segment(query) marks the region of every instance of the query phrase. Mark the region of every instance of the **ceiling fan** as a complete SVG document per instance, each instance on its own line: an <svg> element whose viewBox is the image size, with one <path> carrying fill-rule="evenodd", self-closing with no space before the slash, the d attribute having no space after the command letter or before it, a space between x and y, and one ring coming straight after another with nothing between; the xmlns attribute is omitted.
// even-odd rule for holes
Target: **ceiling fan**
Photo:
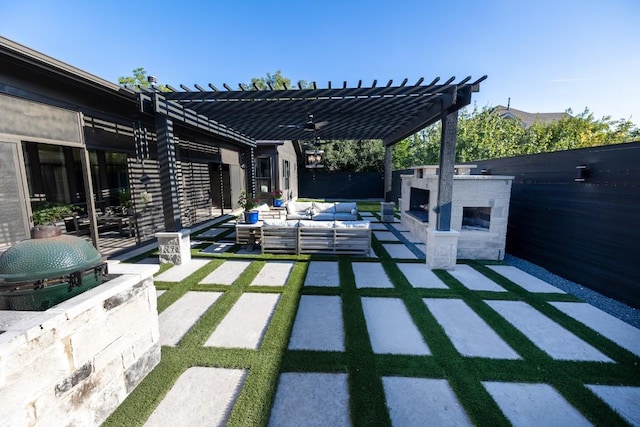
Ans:
<svg viewBox="0 0 640 427"><path fill-rule="evenodd" d="M321 129L321 128L329 123L328 121L315 122L313 114L308 113L307 116L307 120L305 123L297 124L278 125L278 127L283 128L291 128L302 129L306 131L310 131L315 132Z"/></svg>

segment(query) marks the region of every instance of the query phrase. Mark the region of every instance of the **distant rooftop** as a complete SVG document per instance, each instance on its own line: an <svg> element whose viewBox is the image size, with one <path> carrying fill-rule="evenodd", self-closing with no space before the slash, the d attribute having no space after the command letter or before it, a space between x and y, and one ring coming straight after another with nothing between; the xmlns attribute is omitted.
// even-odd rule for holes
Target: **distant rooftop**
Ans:
<svg viewBox="0 0 640 427"><path fill-rule="evenodd" d="M547 124L557 121L570 116L567 112L553 113L531 113L509 107L499 105L495 108L501 117L508 118L518 119L522 122L524 127L528 128L537 122Z"/></svg>

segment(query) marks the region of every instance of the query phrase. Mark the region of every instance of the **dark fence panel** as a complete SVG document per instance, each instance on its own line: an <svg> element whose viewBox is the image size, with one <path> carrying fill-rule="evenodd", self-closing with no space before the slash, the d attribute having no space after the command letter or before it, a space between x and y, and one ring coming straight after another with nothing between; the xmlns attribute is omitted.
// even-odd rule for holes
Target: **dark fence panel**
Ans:
<svg viewBox="0 0 640 427"><path fill-rule="evenodd" d="M401 170L394 170L392 173L392 188L389 194L389 202L394 202L398 206L398 200L401 196L401 192L402 184L401 175L413 175L414 171L413 169L405 169Z"/></svg>
<svg viewBox="0 0 640 427"><path fill-rule="evenodd" d="M310 198L343 199L380 199L384 197L384 174L380 172L361 172L357 173L337 172L316 172L304 170L299 172L299 197Z"/></svg>
<svg viewBox="0 0 640 427"><path fill-rule="evenodd" d="M493 175L514 175L507 239L507 252L537 264L563 277L635 307L640 307L640 259L638 247L640 241L640 142L475 162L479 166L473 173L480 173L481 169ZM577 166L586 166L584 181L575 181L580 176Z"/></svg>

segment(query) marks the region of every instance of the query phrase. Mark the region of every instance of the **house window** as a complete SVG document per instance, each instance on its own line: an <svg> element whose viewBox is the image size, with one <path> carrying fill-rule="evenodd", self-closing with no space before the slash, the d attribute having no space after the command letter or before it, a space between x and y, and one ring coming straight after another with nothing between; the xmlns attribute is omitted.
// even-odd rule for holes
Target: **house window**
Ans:
<svg viewBox="0 0 640 427"><path fill-rule="evenodd" d="M256 174L255 172L257 188L259 192L264 193L269 193L273 191L272 185L271 162L271 158L268 157L256 158Z"/></svg>
<svg viewBox="0 0 640 427"><path fill-rule="evenodd" d="M490 227L491 211L491 207L463 207L462 229L466 230L470 230L489 231Z"/></svg>
<svg viewBox="0 0 640 427"><path fill-rule="evenodd" d="M290 162L287 160L283 160L283 169L284 185L284 189L289 191L290 187Z"/></svg>

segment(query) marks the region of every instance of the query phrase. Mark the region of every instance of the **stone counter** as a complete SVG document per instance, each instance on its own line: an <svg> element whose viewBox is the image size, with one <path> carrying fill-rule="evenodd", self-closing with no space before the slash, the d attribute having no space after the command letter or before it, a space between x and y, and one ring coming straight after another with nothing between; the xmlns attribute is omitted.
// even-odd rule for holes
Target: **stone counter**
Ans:
<svg viewBox="0 0 640 427"><path fill-rule="evenodd" d="M152 277L159 267L151 265L109 264L109 273L116 276L101 285L42 312L0 311L0 419L3 425L20 426L52 426L61 425L98 426L108 417L139 383L160 361L159 331L155 289Z"/></svg>

